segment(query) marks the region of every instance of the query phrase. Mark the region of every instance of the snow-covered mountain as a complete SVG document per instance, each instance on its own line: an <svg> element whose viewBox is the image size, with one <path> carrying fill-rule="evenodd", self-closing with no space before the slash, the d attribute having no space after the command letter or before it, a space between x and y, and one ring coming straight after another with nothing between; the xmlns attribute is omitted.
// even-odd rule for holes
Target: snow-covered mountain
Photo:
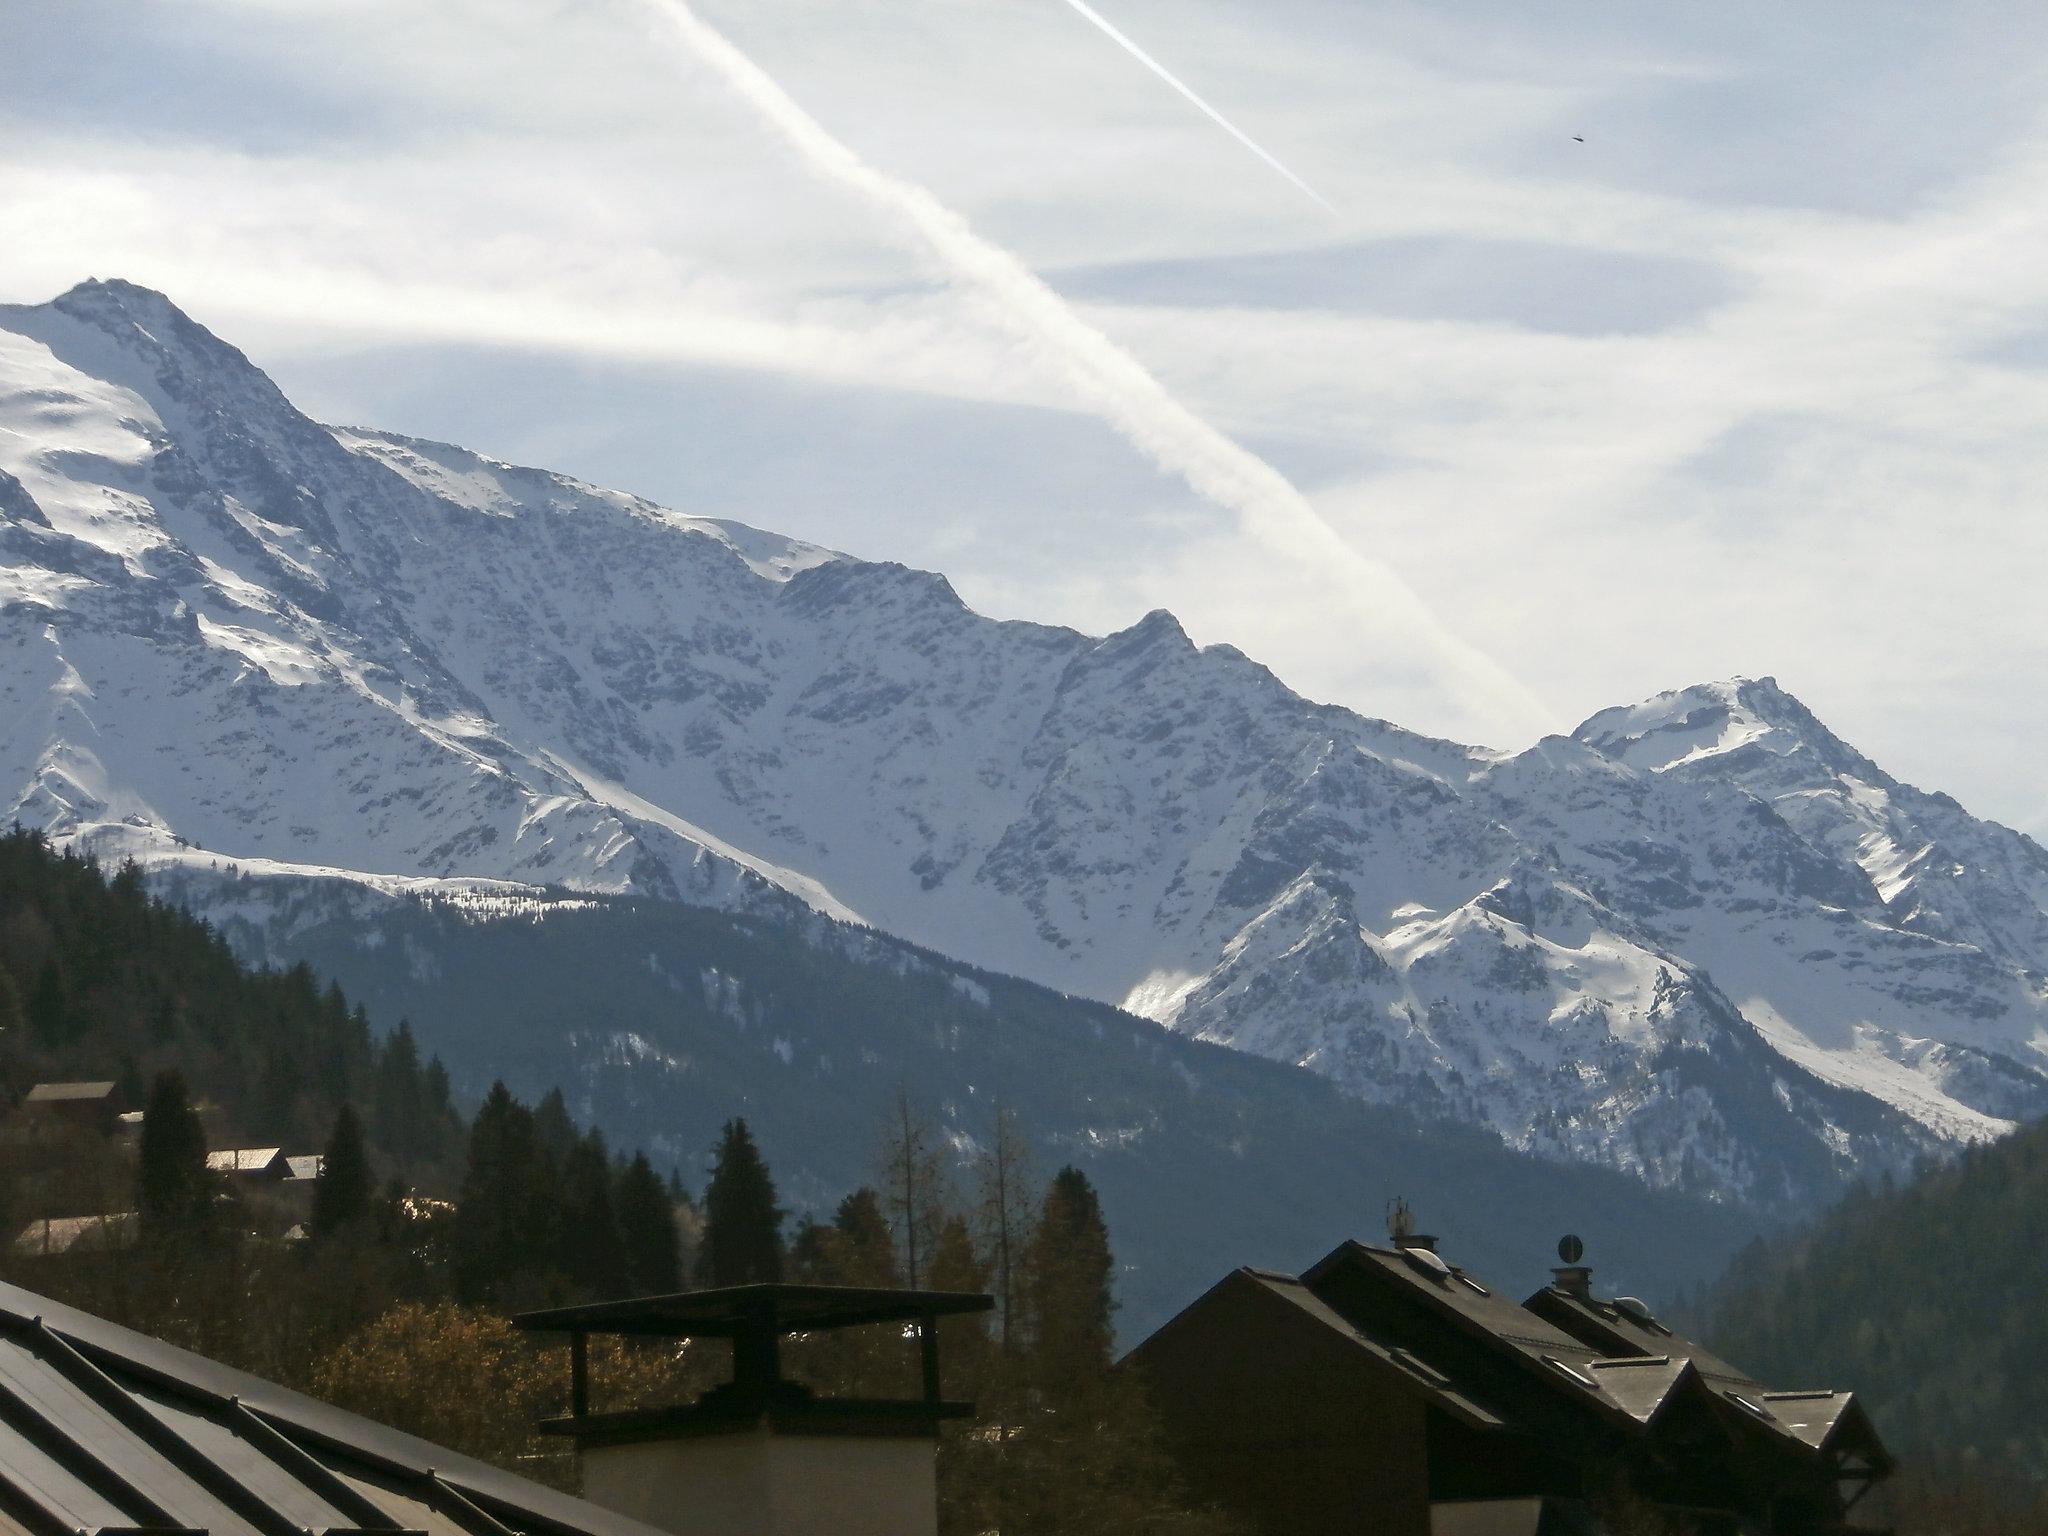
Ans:
<svg viewBox="0 0 2048 1536"><path fill-rule="evenodd" d="M1163 611L1107 638L972 614L941 577L865 561L427 442L310 422L240 354L146 289L91 281L46 306L0 308L0 790L18 818L112 853L202 870L223 860L405 879L497 880L772 910L795 902L1332 1077L1351 1091L1486 1124L1512 1145L1770 1203L1797 1202L1855 1164L1887 1164L2048 1111L2048 854L2030 840L1887 777L1768 679L1702 686L1608 713L1517 755L1458 746L1301 698L1232 647L1197 648Z"/></svg>

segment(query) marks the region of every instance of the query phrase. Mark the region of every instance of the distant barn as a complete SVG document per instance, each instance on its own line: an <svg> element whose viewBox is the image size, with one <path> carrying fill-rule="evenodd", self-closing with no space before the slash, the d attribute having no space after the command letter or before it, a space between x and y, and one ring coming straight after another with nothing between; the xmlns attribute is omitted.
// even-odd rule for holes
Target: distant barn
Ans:
<svg viewBox="0 0 2048 1536"><path fill-rule="evenodd" d="M24 1121L33 1126L74 1125L103 1135L112 1133L120 1116L128 1112L130 1107L118 1084L112 1081L37 1082L23 1099L21 1108Z"/></svg>

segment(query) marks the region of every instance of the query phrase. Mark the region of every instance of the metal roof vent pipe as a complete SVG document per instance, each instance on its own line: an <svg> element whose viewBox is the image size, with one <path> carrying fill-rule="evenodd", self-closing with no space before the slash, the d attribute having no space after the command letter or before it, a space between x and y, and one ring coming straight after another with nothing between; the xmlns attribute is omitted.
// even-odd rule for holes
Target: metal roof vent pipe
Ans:
<svg viewBox="0 0 2048 1536"><path fill-rule="evenodd" d="M1557 1244L1557 1253L1562 1265L1553 1269L1554 1285L1556 1289L1578 1300L1591 1300L1591 1268L1583 1264L1584 1244L1578 1236L1568 1233Z"/></svg>

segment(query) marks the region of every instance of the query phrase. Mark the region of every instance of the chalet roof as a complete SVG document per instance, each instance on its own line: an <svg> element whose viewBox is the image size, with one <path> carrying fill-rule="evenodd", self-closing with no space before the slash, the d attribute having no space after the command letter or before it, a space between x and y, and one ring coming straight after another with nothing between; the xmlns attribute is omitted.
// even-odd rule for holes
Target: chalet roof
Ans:
<svg viewBox="0 0 2048 1536"><path fill-rule="evenodd" d="M1475 1427L1500 1428L1503 1422L1493 1413L1457 1390L1451 1379L1407 1349L1388 1346L1367 1336L1312 1293L1301 1279L1275 1271L1247 1268L1234 1272L1278 1301L1297 1309L1309 1319L1327 1329L1341 1348L1396 1375L1409 1389Z"/></svg>
<svg viewBox="0 0 2048 1536"><path fill-rule="evenodd" d="M1598 1383L1599 1389L1638 1421L1646 1425L1656 1418L1688 1382L1697 1385L1697 1374L1688 1360L1666 1356L1648 1356L1586 1362L1583 1368Z"/></svg>
<svg viewBox="0 0 2048 1536"><path fill-rule="evenodd" d="M1455 1266L1399 1248L1382 1248L1353 1240L1345 1243L1308 1270L1303 1277L1311 1289L1326 1295L1333 1276L1345 1269L1371 1277L1382 1288L1414 1303L1437 1323L1478 1344L1493 1361L1514 1367L1525 1381L1539 1379L1550 1394L1561 1392L1625 1431L1640 1430L1661 1407L1671 1383L1647 1418L1640 1410L1641 1383L1635 1379L1613 1391L1591 1368L1603 1355ZM1461 1381L1461 1388L1481 1401L1494 1395L1486 1380ZM1366 1332L1377 1331L1369 1319L1351 1318ZM1431 1360L1437 1368L1449 1368L1446 1360Z"/></svg>
<svg viewBox="0 0 2048 1536"><path fill-rule="evenodd" d="M139 1216L134 1211L91 1215L36 1219L27 1223L13 1238L12 1249L17 1256L32 1257L60 1255L77 1250L116 1249L130 1245L138 1235Z"/></svg>
<svg viewBox="0 0 2048 1536"><path fill-rule="evenodd" d="M1820 1451L1827 1435L1811 1431L1822 1416L1818 1408L1809 1414L1803 1406L1823 1400L1840 1400L1840 1405L1826 1415L1829 1433L1840 1419L1852 1394L1844 1392L1775 1392L1751 1375L1650 1315L1619 1307L1616 1302L1551 1286L1536 1293L1527 1303L1528 1309L1610 1354L1661 1353L1689 1361L1716 1399L1762 1433ZM1777 1406L1781 1402L1795 1406L1799 1422L1795 1423Z"/></svg>
<svg viewBox="0 0 2048 1536"><path fill-rule="evenodd" d="M24 1102L30 1104L90 1102L113 1098L118 1084L112 1081L38 1082L29 1089Z"/></svg>
<svg viewBox="0 0 2048 1536"><path fill-rule="evenodd" d="M240 1148L209 1151L206 1156L206 1166L210 1171L228 1173L249 1173L273 1171L285 1158L280 1147Z"/></svg>
<svg viewBox="0 0 2048 1536"><path fill-rule="evenodd" d="M77 1533L171 1531L238 1536L301 1536L305 1533L410 1532L437 1536L659 1536L647 1525L141 1335L12 1285L0 1284L0 1529Z"/></svg>
<svg viewBox="0 0 2048 1536"><path fill-rule="evenodd" d="M1881 1467L1889 1467L1893 1460L1855 1395L1849 1391L1813 1390L1762 1393L1762 1404L1774 1419L1806 1445L1824 1453L1853 1449Z"/></svg>

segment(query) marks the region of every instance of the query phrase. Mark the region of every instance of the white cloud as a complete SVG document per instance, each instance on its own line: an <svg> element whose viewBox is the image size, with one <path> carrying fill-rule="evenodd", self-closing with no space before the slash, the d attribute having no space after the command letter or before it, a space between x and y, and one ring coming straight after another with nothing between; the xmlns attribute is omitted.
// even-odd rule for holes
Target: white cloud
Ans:
<svg viewBox="0 0 2048 1536"><path fill-rule="evenodd" d="M17 0L0 11L11 89L0 105L0 298L39 299L91 271L160 285L307 396L402 430L437 430L865 552L945 567L979 604L1103 629L1169 605L1200 639L1236 642L1310 694L1511 746L1530 732L1521 706L1433 680L1348 554L1396 571L1455 632L1537 680L1561 727L1596 705L1708 675L1771 670L1889 767L2046 833L2048 631L2030 588L2044 548L2040 237L2048 198L2035 82L2048 55L2048 12L1907 6L1644 8L1117 0L1116 24L1163 49L1208 100L1346 210L1343 231L1074 21L1042 0L703 0L703 13L882 177L923 187L1073 298L1082 331L1305 487L1335 536L1295 517L1279 539L1166 481L1089 421L1105 379L986 299L903 258L900 221L816 181L728 99L649 49L636 2L285 0L137 7L124 0Z"/></svg>

